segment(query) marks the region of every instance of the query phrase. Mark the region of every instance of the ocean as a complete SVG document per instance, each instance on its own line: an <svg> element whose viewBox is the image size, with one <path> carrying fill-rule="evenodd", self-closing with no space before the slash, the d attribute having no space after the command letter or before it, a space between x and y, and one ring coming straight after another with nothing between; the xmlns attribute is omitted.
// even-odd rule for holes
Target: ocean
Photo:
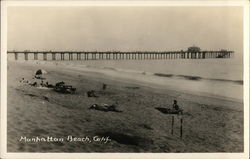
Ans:
<svg viewBox="0 0 250 159"><path fill-rule="evenodd" d="M67 67L72 67L81 71L89 71L102 73L109 76L132 80L139 82L147 83L148 85L152 85L165 86L170 89L177 90L189 91L197 93L204 93L210 95L243 100L243 62L234 58L228 58L220 59L172 59L158 60L89 60L75 61L77 60L69 61L62 61L58 60L54 62L60 65L67 65Z"/></svg>
<svg viewBox="0 0 250 159"><path fill-rule="evenodd" d="M195 59L177 59L175 60L107 60L100 60L78 61L66 61L67 64L75 67L96 72L100 72L106 75L128 79L140 81L146 83L151 84L155 84L178 90L183 90L220 96L243 100L243 64L232 59L205 59L201 60Z"/></svg>

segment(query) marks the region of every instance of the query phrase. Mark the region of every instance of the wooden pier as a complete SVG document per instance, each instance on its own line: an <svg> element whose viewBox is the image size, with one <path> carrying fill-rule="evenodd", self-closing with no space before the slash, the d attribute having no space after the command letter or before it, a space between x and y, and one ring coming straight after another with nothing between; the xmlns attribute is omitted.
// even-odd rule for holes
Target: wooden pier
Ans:
<svg viewBox="0 0 250 159"><path fill-rule="evenodd" d="M198 52L192 51L165 51L159 52L155 51L147 52L149 51L127 52L95 52L73 51L9 51L6 53L10 54L14 54L15 61L16 60L18 60L20 56L24 56L24 60L49 60L47 59L54 60L147 60L154 59L152 60L159 59L198 59L219 58L231 58L234 53L233 51L222 50L220 51L196 51Z"/></svg>

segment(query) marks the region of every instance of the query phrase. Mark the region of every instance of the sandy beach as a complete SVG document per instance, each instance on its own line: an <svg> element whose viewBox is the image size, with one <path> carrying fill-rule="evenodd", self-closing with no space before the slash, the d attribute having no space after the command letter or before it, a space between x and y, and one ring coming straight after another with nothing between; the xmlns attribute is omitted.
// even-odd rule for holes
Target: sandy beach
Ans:
<svg viewBox="0 0 250 159"><path fill-rule="evenodd" d="M163 88L136 81L119 78L115 78L99 73L88 71L83 71L62 65L57 65L51 62L46 63L34 62L14 62L9 61L8 64L7 103L7 124L7 148L8 152L243 152L243 103L237 100L220 97L198 95L192 92L185 92L178 90ZM23 78L32 82L36 81L33 78L36 70L43 69L49 72L45 75L46 81L52 84L62 81L77 88L75 94L64 94L56 92L50 89L39 89L24 83L18 82ZM175 115L165 114L154 108L159 107L171 108L172 102L175 98L184 111L184 115ZM106 112L88 109L93 104L113 104L118 103L118 109L122 112ZM45 138L43 139L60 138L65 141L47 141L30 142L21 138ZM88 97L85 93L90 90L96 90L98 97ZM183 135L180 139L180 119L183 118ZM174 116L174 129L173 136L171 133L172 116ZM103 83L107 84L107 89L103 92L102 87ZM77 141L66 140L72 137L77 138Z"/></svg>

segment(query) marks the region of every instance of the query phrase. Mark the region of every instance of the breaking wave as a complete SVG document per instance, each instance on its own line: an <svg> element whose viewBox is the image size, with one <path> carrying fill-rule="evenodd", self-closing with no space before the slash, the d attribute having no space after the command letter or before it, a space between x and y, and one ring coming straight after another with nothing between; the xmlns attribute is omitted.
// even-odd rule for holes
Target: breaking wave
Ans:
<svg viewBox="0 0 250 159"><path fill-rule="evenodd" d="M214 82L228 82L237 84L242 85L243 85L243 80L235 80L225 79L213 78L209 78L198 76L187 75L177 74L173 74L159 73L155 73L143 71L128 69L123 69L119 68L109 67L104 66L104 67L97 66L85 65L85 67L99 69L114 71L126 73L141 74L145 75L154 76L165 78L172 78L186 80L196 81L200 81L204 80Z"/></svg>
<svg viewBox="0 0 250 159"><path fill-rule="evenodd" d="M206 78L198 76L181 75L168 74L160 73L154 73L155 76L163 77L172 78L179 78L187 80L192 80L196 81L205 80L213 81L222 82L230 82L238 84L243 85L243 80L234 80L222 79Z"/></svg>

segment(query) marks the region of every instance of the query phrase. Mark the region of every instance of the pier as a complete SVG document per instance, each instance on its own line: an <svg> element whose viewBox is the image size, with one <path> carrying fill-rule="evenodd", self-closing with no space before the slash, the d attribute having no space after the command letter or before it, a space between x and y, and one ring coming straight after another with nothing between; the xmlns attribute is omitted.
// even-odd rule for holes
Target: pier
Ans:
<svg viewBox="0 0 250 159"><path fill-rule="evenodd" d="M20 58L18 57L23 56L25 61L26 60L79 60L143 60L170 59L198 59L221 58L231 58L235 52L231 51L224 50L216 51L200 51L188 50L186 51L148 51L126 52L117 52L113 51L113 52L109 51L105 52L99 52L93 51L89 52L81 51L8 51L7 54L14 54L14 58L15 60L19 60Z"/></svg>

